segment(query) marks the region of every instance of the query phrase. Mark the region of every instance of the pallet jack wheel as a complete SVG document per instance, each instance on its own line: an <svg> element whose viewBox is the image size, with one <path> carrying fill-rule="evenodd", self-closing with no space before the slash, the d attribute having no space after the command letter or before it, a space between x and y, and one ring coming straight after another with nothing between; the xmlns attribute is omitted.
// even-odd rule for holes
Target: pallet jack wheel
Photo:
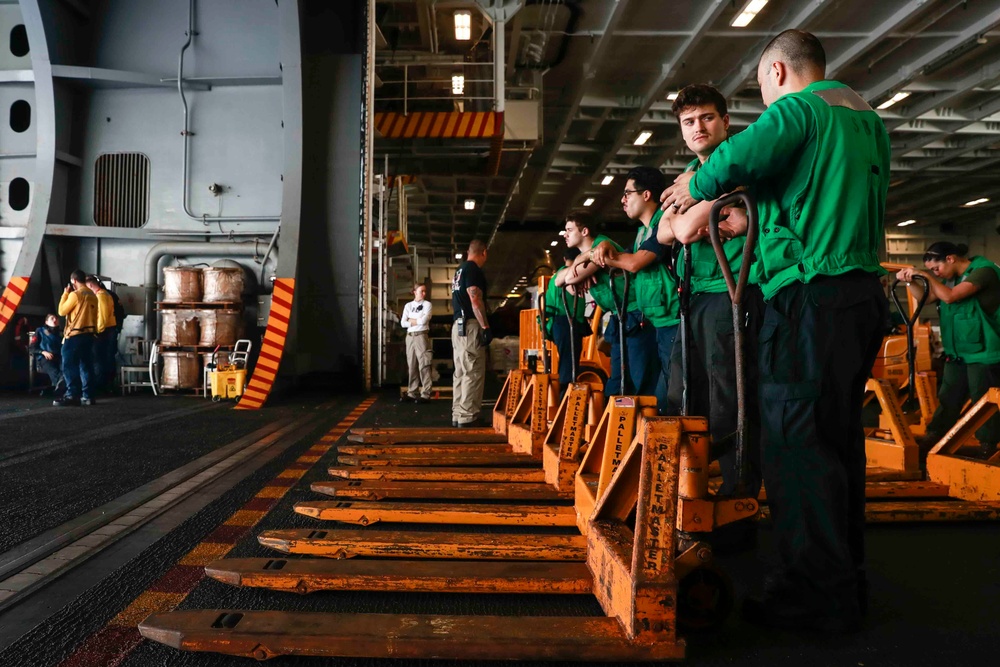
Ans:
<svg viewBox="0 0 1000 667"><path fill-rule="evenodd" d="M212 401L215 402L220 402L221 400L221 396L219 395L213 395L212 397Z"/></svg>
<svg viewBox="0 0 1000 667"><path fill-rule="evenodd" d="M608 378L603 368L596 366L585 365L579 368L575 381L578 383L589 383L603 387Z"/></svg>
<svg viewBox="0 0 1000 667"><path fill-rule="evenodd" d="M698 566L683 577L678 583L678 625L680 629L690 632L708 631L720 627L731 612L734 605L734 594L731 580L722 570L712 564L704 564Z"/></svg>

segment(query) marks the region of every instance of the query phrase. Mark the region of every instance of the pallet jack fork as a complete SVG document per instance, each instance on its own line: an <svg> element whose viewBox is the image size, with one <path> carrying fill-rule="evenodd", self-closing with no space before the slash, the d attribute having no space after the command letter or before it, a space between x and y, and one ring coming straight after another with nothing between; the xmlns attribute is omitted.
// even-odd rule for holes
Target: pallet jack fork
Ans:
<svg viewBox="0 0 1000 667"><path fill-rule="evenodd" d="M981 451L974 433L1000 411L1000 388L993 387L963 415L959 421L938 443L928 454L927 465L928 479L949 486L949 495L969 501L990 503L994 512L1000 507L1000 451L995 451L987 460L976 460L962 455L963 447L972 446Z"/></svg>
<svg viewBox="0 0 1000 667"><path fill-rule="evenodd" d="M431 467L409 469L413 475L444 476L440 485L430 491L426 482L413 489L412 494L421 499L450 500L475 500L480 502L458 503L370 502L366 500L303 501L295 505L295 511L316 519L366 525L379 522L479 525L525 525L549 527L586 526L598 492L583 486L583 502L577 502L576 507L551 503L568 497L573 492L589 420L593 419L595 404L604 401L601 392L585 383L578 383L568 390L544 441L541 473L545 481L551 485L552 493L545 504L523 504L523 482L468 484L456 485L453 479L457 471L465 470L467 475L503 474L504 468L457 467L446 469ZM614 403L608 406L594 432L594 441L588 449L601 459L606 481L610 476L635 433L639 405L644 405L648 415L655 415L655 398L643 397ZM398 456L380 460L381 466L372 465L372 459L365 460L369 470L403 470L406 457ZM337 493L344 488L344 483L331 487L328 481L312 485L315 491ZM408 497L406 482L399 482L392 490L396 498ZM386 497L386 482L369 483L369 488L377 488L381 497ZM484 498L522 501L517 504L481 503ZM457 453L453 459L442 458L436 462L453 466L463 455ZM414 457L414 461L429 465L434 460ZM507 468L512 474L524 472L522 468ZM475 455L466 455L473 464ZM594 485L600 489L608 484Z"/></svg>
<svg viewBox="0 0 1000 667"><path fill-rule="evenodd" d="M143 636L181 650L217 652L265 659L279 655L386 658L509 659L615 661L682 660L686 644L677 634L679 615L693 607L695 612L714 613L727 594L711 577L697 577L686 587L681 576L705 569L710 550L696 543L679 549L678 509L681 451L687 426L704 429L704 419L653 418L644 422L642 434L632 442L595 511L587 540L586 561L592 575L591 588L607 617L594 618L341 614L227 610L176 611L151 615L138 626ZM393 569L387 560L381 570L409 576L417 591L422 563L412 561ZM295 590L310 590L310 582L296 583ZM378 583L381 577L361 577L361 581ZM570 593L576 584L563 584L559 587ZM427 577L442 577L439 567ZM277 575L285 568L271 568ZM548 586L547 576L539 581Z"/></svg>

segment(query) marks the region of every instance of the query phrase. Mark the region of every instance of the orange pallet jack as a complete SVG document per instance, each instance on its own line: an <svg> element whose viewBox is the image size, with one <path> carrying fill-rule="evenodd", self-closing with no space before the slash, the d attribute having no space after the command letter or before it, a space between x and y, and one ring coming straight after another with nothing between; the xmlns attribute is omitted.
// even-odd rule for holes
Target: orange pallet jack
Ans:
<svg viewBox="0 0 1000 667"><path fill-rule="evenodd" d="M879 428L866 429L866 456L869 473L885 478L890 471L894 480L917 480L923 477L919 452L914 436L924 433L934 408L932 373L917 373L917 347L915 337L919 316L929 294L927 279L921 276L915 276L923 285L922 297L914 303L911 297L910 314L906 321L906 345L905 354L906 368L905 385L908 396L907 404L912 405L919 399L919 424L915 424L915 419L904 413L898 387L903 384L899 364L888 364L889 357L883 357L883 370L875 369L875 374L883 376L870 378L866 387L869 400L876 399L881 407ZM895 293L900 281L894 280L889 291L898 313L905 311ZM890 339L886 339L885 350L890 346Z"/></svg>
<svg viewBox="0 0 1000 667"><path fill-rule="evenodd" d="M480 659L548 659L602 661L657 661L683 658L685 645L677 633L679 616L692 607L697 615L725 596L703 577L685 588L681 574L699 569L707 548L700 544L683 545L676 527L682 520L678 504L681 450L689 429L705 431L704 419L653 418L644 422L641 434L634 440L596 509L588 534L585 554L592 592L605 611L606 617L505 617L442 615L340 614L229 610L176 611L151 615L138 627L144 637L186 651L207 651L265 659L279 655L306 655L338 657ZM426 573L426 582L421 582L416 562L396 569L381 561L378 576L362 576L353 581L380 586L390 569L406 590L438 590L453 583L439 567ZM559 592L579 591L583 579L567 579L563 572ZM292 574L293 561L271 567L272 572ZM476 578L462 585L475 592L484 589L474 583L493 581ZM316 579L347 582L345 575L317 575ZM507 582L499 568L481 571ZM307 580L294 590L310 590L314 580ZM549 577L540 577L548 587Z"/></svg>

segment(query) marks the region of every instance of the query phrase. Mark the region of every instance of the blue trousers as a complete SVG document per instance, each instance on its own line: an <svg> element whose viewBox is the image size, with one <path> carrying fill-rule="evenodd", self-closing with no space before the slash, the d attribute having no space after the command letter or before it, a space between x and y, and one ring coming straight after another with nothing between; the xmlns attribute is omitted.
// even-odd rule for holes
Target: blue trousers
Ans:
<svg viewBox="0 0 1000 667"><path fill-rule="evenodd" d="M115 358L117 350L117 327L110 327L94 337L93 358L93 383L95 390L111 387L113 383L115 374Z"/></svg>
<svg viewBox="0 0 1000 667"><path fill-rule="evenodd" d="M628 381L626 385L626 395L655 396L661 377L661 366L657 349L656 331L649 321L645 319L638 310L628 313L625 325L626 338L625 342L628 370ZM611 346L611 359L612 371L605 388L605 395L621 395L620 345L617 316L613 315L605 332L605 339Z"/></svg>
<svg viewBox="0 0 1000 667"><path fill-rule="evenodd" d="M90 334L79 334L65 340L62 347L62 369L66 384L65 398L89 398L93 397L94 388L92 384L94 335Z"/></svg>
<svg viewBox="0 0 1000 667"><path fill-rule="evenodd" d="M679 328L677 324L672 326L655 328L657 354L661 368L661 374L656 386L655 395L657 402L657 410L660 415L668 415L668 391L671 366L671 355L675 339Z"/></svg>

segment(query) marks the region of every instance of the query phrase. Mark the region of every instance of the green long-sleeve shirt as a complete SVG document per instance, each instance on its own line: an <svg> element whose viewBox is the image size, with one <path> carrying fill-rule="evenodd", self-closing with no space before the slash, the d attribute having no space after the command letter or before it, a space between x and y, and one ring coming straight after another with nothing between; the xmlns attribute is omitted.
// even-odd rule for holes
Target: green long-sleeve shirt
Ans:
<svg viewBox="0 0 1000 667"><path fill-rule="evenodd" d="M770 298L782 287L795 281L807 283L819 275L838 275L856 269L882 274L877 252L883 236L884 210L889 181L890 143L883 122L870 106L850 88L836 81L818 81L795 93L786 94L774 102L749 128L723 142L695 174L689 185L694 199L712 200L742 185L748 185L757 203L760 226L756 270L765 298Z"/></svg>

